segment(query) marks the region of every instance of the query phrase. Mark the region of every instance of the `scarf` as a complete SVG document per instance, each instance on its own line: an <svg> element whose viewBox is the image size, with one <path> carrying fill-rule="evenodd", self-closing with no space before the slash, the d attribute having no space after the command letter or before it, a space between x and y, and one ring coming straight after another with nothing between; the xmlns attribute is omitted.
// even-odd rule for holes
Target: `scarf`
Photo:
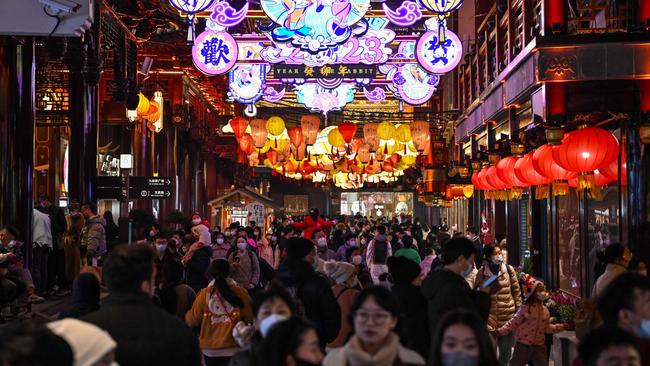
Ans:
<svg viewBox="0 0 650 366"><path fill-rule="evenodd" d="M392 332L387 338L381 349L373 357L364 351L359 339L358 339L356 335L352 336L349 341L345 346L345 351L348 365L353 366L392 366L395 362L398 356L399 348L399 338Z"/></svg>

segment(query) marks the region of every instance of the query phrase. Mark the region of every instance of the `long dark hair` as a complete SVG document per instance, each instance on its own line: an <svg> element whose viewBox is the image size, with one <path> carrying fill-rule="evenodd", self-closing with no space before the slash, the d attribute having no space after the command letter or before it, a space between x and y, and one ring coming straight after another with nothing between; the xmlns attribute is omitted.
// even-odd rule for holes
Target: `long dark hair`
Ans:
<svg viewBox="0 0 650 366"><path fill-rule="evenodd" d="M315 326L299 317L293 317L285 321L280 322L271 327L270 331L261 343L258 350L254 355L252 365L257 366L285 366L289 355L295 356L295 353L302 343L305 333L310 330L315 330Z"/></svg>
<svg viewBox="0 0 650 366"><path fill-rule="evenodd" d="M231 289L226 280L228 278L230 271L230 266L229 262L223 259L216 259L211 263L208 271L213 278L215 282L211 290L210 295L213 296L217 290L224 299L234 307L243 308L244 304L242 299Z"/></svg>
<svg viewBox="0 0 650 366"><path fill-rule="evenodd" d="M441 348L445 332L450 327L457 324L463 325L469 327L472 331L477 339L479 347L479 366L497 366L498 364L492 344L484 322L474 313L464 310L457 310L449 313L441 319L434 334L431 349L431 356L429 359L429 366L438 366L443 364L442 359Z"/></svg>
<svg viewBox="0 0 650 366"><path fill-rule="evenodd" d="M176 291L177 286L182 283L183 277L183 264L177 260L163 261L162 272L163 270L163 285L159 292L159 297L163 308L172 314L176 314L178 295Z"/></svg>

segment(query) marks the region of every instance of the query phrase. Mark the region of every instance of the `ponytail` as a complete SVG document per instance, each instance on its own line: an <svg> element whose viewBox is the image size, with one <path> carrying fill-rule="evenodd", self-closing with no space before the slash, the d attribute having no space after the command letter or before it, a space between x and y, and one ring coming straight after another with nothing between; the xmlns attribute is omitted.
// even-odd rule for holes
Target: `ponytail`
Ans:
<svg viewBox="0 0 650 366"><path fill-rule="evenodd" d="M226 280L228 278L230 270L229 266L230 266L229 262L223 259L217 259L212 262L209 268L209 272L214 280L214 284L209 295L212 296L216 294L214 293L218 290L220 296L233 306L239 308L243 308L244 306L243 300L231 289Z"/></svg>

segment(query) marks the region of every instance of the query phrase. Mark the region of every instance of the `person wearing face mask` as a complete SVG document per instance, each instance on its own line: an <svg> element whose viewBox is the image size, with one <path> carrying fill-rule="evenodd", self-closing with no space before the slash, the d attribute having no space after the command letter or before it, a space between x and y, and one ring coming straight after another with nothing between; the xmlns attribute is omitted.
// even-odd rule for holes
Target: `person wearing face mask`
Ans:
<svg viewBox="0 0 650 366"><path fill-rule="evenodd" d="M371 275L367 267L363 262L362 252L359 247L351 247L346 250L346 262L353 264L356 268L356 272L362 289L371 286L373 282Z"/></svg>
<svg viewBox="0 0 650 366"><path fill-rule="evenodd" d="M250 250L245 237L239 236L237 239L237 250L229 255L228 260L231 266L232 266L231 277L235 282L244 288L251 290L257 286L260 280L260 266L257 254Z"/></svg>
<svg viewBox="0 0 650 366"><path fill-rule="evenodd" d="M341 309L341 327L337 337L327 345L327 349L331 349L343 346L349 335L353 331L347 320L349 316L351 307L355 299L359 292L358 288L359 282L356 276L356 267L349 263L332 261L325 263L325 271L326 275L333 279L336 284L332 287L332 291Z"/></svg>
<svg viewBox="0 0 650 366"><path fill-rule="evenodd" d="M323 353L319 345L319 339L314 325L303 319L298 317L293 317L289 319L279 322L272 326L268 334L261 343L259 349L254 358L253 365L258 366L315 366L320 365L323 358Z"/></svg>
<svg viewBox="0 0 650 366"><path fill-rule="evenodd" d="M186 268L186 282L196 293L207 285L209 280L206 274L207 270L212 258L212 249L209 243L205 244L199 239L202 231L207 231L206 227L202 225L198 225L192 228L192 234L187 234L183 241L185 242L189 241L194 242L189 247L186 253L181 260Z"/></svg>
<svg viewBox="0 0 650 366"><path fill-rule="evenodd" d="M464 309L476 313L482 320L487 321L490 307L490 293L499 289L496 281L486 288L480 283L476 290L472 290L465 279L474 269L474 263L475 247L469 239L462 237L454 237L443 244L441 259L442 266L430 272L423 282L422 287L422 293L428 302L428 310L429 328L431 333L435 332L438 323L443 315L452 310Z"/></svg>
<svg viewBox="0 0 650 366"><path fill-rule="evenodd" d="M612 281L597 300L598 309L606 326L616 326L635 335L640 345L641 357L641 365L650 365L650 285L647 278L637 273L628 272L622 274Z"/></svg>
<svg viewBox="0 0 650 366"><path fill-rule="evenodd" d="M213 252L212 260L221 259L227 259L228 252L231 248L230 244L226 242L226 239L223 233L217 233L215 236L215 241L212 246L212 254Z"/></svg>
<svg viewBox="0 0 650 366"><path fill-rule="evenodd" d="M509 365L514 366L526 366L530 361L534 365L548 365L547 348L545 342L545 334L550 333L556 333L565 329L565 324L550 324L550 314L543 302L547 296L544 283L529 276L525 280L524 286L525 292L525 299L524 304L520 307L515 316L501 327L497 329L497 333L501 338L514 330L516 341L512 357L510 361Z"/></svg>
<svg viewBox="0 0 650 366"><path fill-rule="evenodd" d="M488 330L492 332L501 327L515 315L516 311L521 306L521 292L520 287L516 273L513 267L506 264L500 247L496 246L487 246L483 248L484 262L482 268L480 268L476 277L476 281L482 282L494 275L498 276L496 280L498 282L500 289L491 295L491 302L490 313L487 324ZM499 360L499 365L504 366L508 365L514 343L514 338L511 333L504 336L497 336L495 344L498 348Z"/></svg>
<svg viewBox="0 0 650 366"><path fill-rule="evenodd" d="M383 366L406 365L425 365L425 361L418 353L403 346L400 342L400 338L396 330L400 321L401 310L398 302L388 289L380 286L371 286L358 294L351 308L351 315L349 319L353 326L354 334L343 347L335 349L329 352L323 362L323 366L337 366L341 365L354 366L363 366L370 365Z"/></svg>
<svg viewBox="0 0 650 366"><path fill-rule="evenodd" d="M432 353L429 362L429 366L497 366L498 364L491 340L481 319L475 313L464 310L457 310L449 313L441 319L439 326L435 334L432 335L433 340L431 345Z"/></svg>
<svg viewBox="0 0 650 366"><path fill-rule="evenodd" d="M155 274L154 285L157 289L162 283L163 279L163 267L166 263L171 261L175 261L176 259L168 245L168 240L163 238L158 238L154 244L155 256L154 255Z"/></svg>
<svg viewBox="0 0 650 366"><path fill-rule="evenodd" d="M153 365L188 365L197 366L201 365L200 351L197 338L193 331L175 317L153 303L154 252L148 247L143 245L118 245L108 254L103 266L103 278L110 295L103 299L100 310L84 316L81 320L91 323L108 332L117 344L115 360L120 366Z"/></svg>
<svg viewBox="0 0 650 366"><path fill-rule="evenodd" d="M252 307L255 320L253 324L247 324L243 322L237 323L233 331L233 337L243 349L232 357L228 365L231 366L251 366L253 354L259 350L259 346L262 341L268 334L272 326L280 322L288 319L295 315L295 305L291 297L283 287L273 282L266 290L259 292L253 296L252 303Z"/></svg>
<svg viewBox="0 0 650 366"><path fill-rule="evenodd" d="M370 242L366 250L366 263L368 264L372 278L374 283L379 283L379 276L384 273L386 273L388 269L386 265L386 261L388 257L392 256L392 248L386 236L386 227L381 225L376 228L375 237Z"/></svg>
<svg viewBox="0 0 650 366"><path fill-rule="evenodd" d="M344 245L341 245L338 249L336 253L335 260L340 261L346 261L346 253L348 249L354 247L358 247L357 240L356 236L353 234L348 234L345 238Z"/></svg>
<svg viewBox="0 0 650 366"><path fill-rule="evenodd" d="M276 270L279 266L281 258L281 253L280 248L278 244L278 234L274 231L269 237L269 241L263 240L258 248L260 258L266 261L272 268Z"/></svg>
<svg viewBox="0 0 650 366"><path fill-rule="evenodd" d="M319 229L317 229L312 232L312 240L316 246L318 258L324 261L334 260L336 257L336 253L332 250L328 248L328 241L325 232Z"/></svg>
<svg viewBox="0 0 650 366"><path fill-rule="evenodd" d="M596 281L592 290L592 297L597 298L611 282L619 276L627 271L632 255L627 247L618 243L611 243L605 250L605 260L607 264L604 272Z"/></svg>

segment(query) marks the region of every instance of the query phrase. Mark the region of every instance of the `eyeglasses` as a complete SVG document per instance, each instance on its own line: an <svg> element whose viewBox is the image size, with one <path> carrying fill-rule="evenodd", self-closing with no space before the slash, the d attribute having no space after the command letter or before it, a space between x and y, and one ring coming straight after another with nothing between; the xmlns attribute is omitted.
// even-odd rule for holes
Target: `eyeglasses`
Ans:
<svg viewBox="0 0 650 366"><path fill-rule="evenodd" d="M359 311L355 313L355 318L360 321L364 323L368 322L369 319L372 319L373 323L380 325L386 323L391 316L391 314L387 312L374 312L374 313L363 311Z"/></svg>

